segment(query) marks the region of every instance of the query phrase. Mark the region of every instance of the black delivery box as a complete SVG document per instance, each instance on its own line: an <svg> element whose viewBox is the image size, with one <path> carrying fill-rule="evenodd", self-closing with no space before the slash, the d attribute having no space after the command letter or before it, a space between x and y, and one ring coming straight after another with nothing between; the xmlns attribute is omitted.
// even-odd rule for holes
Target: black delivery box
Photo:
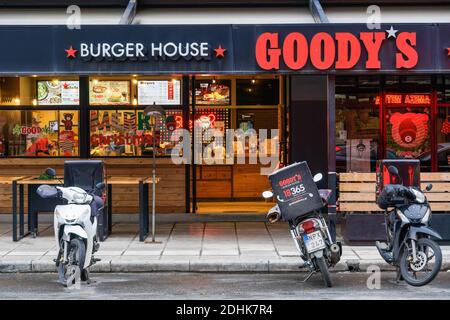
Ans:
<svg viewBox="0 0 450 320"><path fill-rule="evenodd" d="M323 207L323 203L318 191L316 184L314 181L309 168L306 162L298 162L290 165L276 171L269 176L275 199L276 199L280 209L282 218L285 220L291 220Z"/></svg>
<svg viewBox="0 0 450 320"><path fill-rule="evenodd" d="M385 159L377 161L376 170L376 202L379 196L387 184L401 184L410 187L414 187L420 189L420 160L414 159ZM389 166L393 166L397 168L401 181L398 181L398 177L391 175L388 170Z"/></svg>

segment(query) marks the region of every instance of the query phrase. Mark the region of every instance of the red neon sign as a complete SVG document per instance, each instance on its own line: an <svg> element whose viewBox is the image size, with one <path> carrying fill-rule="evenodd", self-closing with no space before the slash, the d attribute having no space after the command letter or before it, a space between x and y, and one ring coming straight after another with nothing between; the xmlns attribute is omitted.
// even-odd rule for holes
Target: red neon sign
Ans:
<svg viewBox="0 0 450 320"><path fill-rule="evenodd" d="M183 120L182 116L178 115L176 117L175 115L176 128L178 129L183 128Z"/></svg>
<svg viewBox="0 0 450 320"><path fill-rule="evenodd" d="M430 105L431 103L431 99L430 95L426 94L386 94L384 97L384 103L392 105L393 104L398 104L419 105ZM380 104L380 96L375 97L375 104L378 105Z"/></svg>

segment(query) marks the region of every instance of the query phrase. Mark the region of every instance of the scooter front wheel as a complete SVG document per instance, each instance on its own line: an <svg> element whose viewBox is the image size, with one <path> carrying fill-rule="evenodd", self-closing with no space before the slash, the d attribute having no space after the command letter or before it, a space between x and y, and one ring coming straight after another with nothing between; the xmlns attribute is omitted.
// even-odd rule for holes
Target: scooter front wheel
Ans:
<svg viewBox="0 0 450 320"><path fill-rule="evenodd" d="M422 238L416 241L416 251L417 261L414 262L412 256L412 251L405 248L401 256L400 267L400 271L403 278L407 283L413 286L422 286L427 284L433 280L440 270L442 263L442 253L439 245L433 240L426 238ZM410 241L408 245L412 245Z"/></svg>
<svg viewBox="0 0 450 320"><path fill-rule="evenodd" d="M328 287L332 287L332 283L331 276L325 259L323 256L319 258L316 258L316 262L318 267L319 268L322 275L322 277L326 286Z"/></svg>

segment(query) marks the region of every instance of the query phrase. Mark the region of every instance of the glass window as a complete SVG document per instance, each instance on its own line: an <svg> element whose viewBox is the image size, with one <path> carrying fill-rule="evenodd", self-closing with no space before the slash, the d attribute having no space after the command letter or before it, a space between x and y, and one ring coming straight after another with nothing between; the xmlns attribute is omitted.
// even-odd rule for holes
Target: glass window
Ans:
<svg viewBox="0 0 450 320"><path fill-rule="evenodd" d="M0 156L63 156L65 157L78 156L79 152L78 138L79 134L79 110L2 110L0 113Z"/></svg>
<svg viewBox="0 0 450 320"><path fill-rule="evenodd" d="M401 108L392 108L388 109L387 114L386 128L387 132L386 143L386 152L388 158L399 158L420 159L421 163L422 171L431 171L431 145L430 141L431 133L431 123L430 119L429 108L415 107L403 107Z"/></svg>
<svg viewBox="0 0 450 320"><path fill-rule="evenodd" d="M195 127L195 132L196 146L202 146L202 150L210 148L209 152L203 153L213 157L221 157L225 158L226 140L225 138L226 130L230 128L230 110L223 108L203 108L195 110L195 119L194 123ZM220 141L216 141L217 137L222 137ZM192 123L190 123L190 129L192 132Z"/></svg>
<svg viewBox="0 0 450 320"><path fill-rule="evenodd" d="M436 80L437 88L437 103L440 104L450 104L450 76L437 76L437 82Z"/></svg>
<svg viewBox="0 0 450 320"><path fill-rule="evenodd" d="M100 80L94 79L90 81L89 92L89 100L91 105L131 105L131 82L128 80L112 80L114 81L106 80Z"/></svg>
<svg viewBox="0 0 450 320"><path fill-rule="evenodd" d="M450 172L450 105L445 107L438 107L437 130L437 151L438 171L443 171Z"/></svg>
<svg viewBox="0 0 450 320"><path fill-rule="evenodd" d="M236 105L279 105L279 79L236 79Z"/></svg>
<svg viewBox="0 0 450 320"><path fill-rule="evenodd" d="M339 172L370 172L375 171L375 166L376 162L379 158L378 150L380 141L379 118L379 106L375 103L376 98L379 94L379 79L376 77L336 77L336 167Z"/></svg>
<svg viewBox="0 0 450 320"><path fill-rule="evenodd" d="M181 81L176 79L171 80L139 80L137 83L137 100L139 105L181 105Z"/></svg>
<svg viewBox="0 0 450 320"><path fill-rule="evenodd" d="M79 105L79 82L77 78L69 77L59 77L52 79L33 76L31 77L4 77L0 78L0 106L32 106L43 105L48 106L75 105Z"/></svg>
<svg viewBox="0 0 450 320"><path fill-rule="evenodd" d="M153 156L153 138L148 116L145 115L143 110L126 109L116 110L90 110L90 152L91 156ZM156 156L170 156L172 149L176 142L171 141L171 136L174 130L183 127L182 109L166 109L166 119L159 119L156 128Z"/></svg>
<svg viewBox="0 0 450 320"><path fill-rule="evenodd" d="M420 93L425 92L430 93L432 88L432 82L430 76L418 76L411 75L407 76L386 76L385 83L385 91L393 93L404 93L409 92Z"/></svg>
<svg viewBox="0 0 450 320"><path fill-rule="evenodd" d="M203 80L197 80L195 84L195 99L196 105L230 105L231 101L231 94L230 96L231 88L231 80L226 80L205 79Z"/></svg>
<svg viewBox="0 0 450 320"><path fill-rule="evenodd" d="M50 80L52 81L44 80L38 80L36 85L37 91L37 105L79 105L79 81L65 80Z"/></svg>

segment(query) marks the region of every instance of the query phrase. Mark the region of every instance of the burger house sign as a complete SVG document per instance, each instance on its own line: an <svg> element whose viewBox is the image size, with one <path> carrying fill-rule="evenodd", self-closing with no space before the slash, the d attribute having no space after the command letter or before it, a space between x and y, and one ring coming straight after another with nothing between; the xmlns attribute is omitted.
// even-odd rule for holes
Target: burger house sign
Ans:
<svg viewBox="0 0 450 320"><path fill-rule="evenodd" d="M151 58L155 60L169 60L176 61L182 59L188 61L193 59L198 61L203 60L211 60L211 45L207 42L187 42L183 43L167 42L151 43L148 45L140 42L134 43L135 42L120 43L122 42L110 43L103 42L95 43L81 42L78 47L71 46L65 50L67 58L75 58L78 56L85 61L145 61ZM214 50L216 58L223 58L226 50L220 45Z"/></svg>

